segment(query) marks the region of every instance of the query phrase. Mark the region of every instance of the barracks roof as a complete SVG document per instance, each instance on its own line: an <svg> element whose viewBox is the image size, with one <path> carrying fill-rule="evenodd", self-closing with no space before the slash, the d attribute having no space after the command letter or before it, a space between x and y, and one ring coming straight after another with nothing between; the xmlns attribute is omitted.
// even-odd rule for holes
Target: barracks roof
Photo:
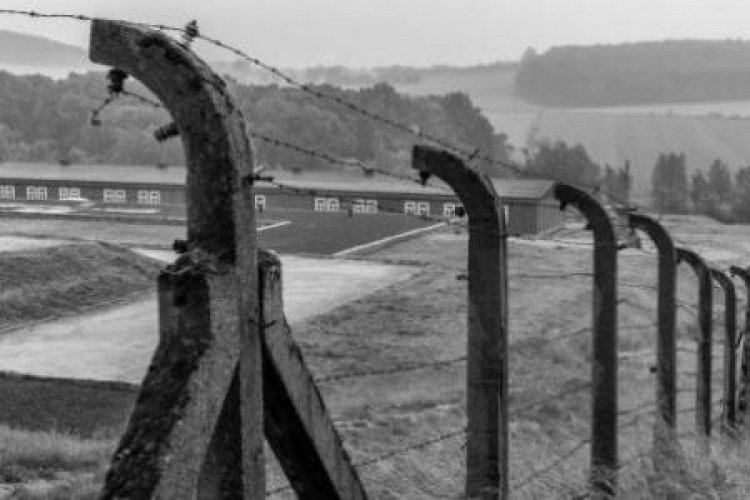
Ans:
<svg viewBox="0 0 750 500"><path fill-rule="evenodd" d="M71 165L65 166L49 163L1 162L0 167L0 179L65 181L76 182L151 184L180 186L186 183L186 170L184 166L168 166L164 167L127 165ZM454 196L449 187L436 179L431 179L427 186L423 186L416 182L411 182L376 174L368 177L357 171L334 172L330 171L297 174L285 171L275 171L267 170L262 175L272 176L274 180L285 185L301 189L339 191L380 192L411 194L429 194ZM548 195L554 185L554 181L533 179L492 179L494 187L500 198L529 199L539 199ZM259 186L274 187L261 182Z"/></svg>

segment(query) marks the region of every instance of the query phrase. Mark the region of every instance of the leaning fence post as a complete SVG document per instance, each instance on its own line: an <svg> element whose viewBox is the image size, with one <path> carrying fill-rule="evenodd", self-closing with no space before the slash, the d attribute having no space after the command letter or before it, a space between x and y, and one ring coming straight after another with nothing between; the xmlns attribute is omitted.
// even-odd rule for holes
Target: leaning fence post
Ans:
<svg viewBox="0 0 750 500"><path fill-rule="evenodd" d="M133 24L104 20L93 20L89 53L92 61L113 66L135 76L160 99L173 118L185 149L187 166L188 250L160 277L160 342L140 391L135 408L106 477L102 498L161 498L165 499L222 498L260 499L265 497L265 465L263 442L262 366L257 300L257 279L252 154L241 113L227 92L225 83L188 49L162 33Z"/></svg>
<svg viewBox="0 0 750 500"><path fill-rule="evenodd" d="M489 179L466 167L460 159L446 152L425 146L414 146L412 164L421 173L436 176L452 187L465 207L469 222L468 285L468 335L467 404L468 408L466 497L472 499L495 500L508 498L507 328L507 261L505 223L501 204Z"/></svg>
<svg viewBox="0 0 750 500"><path fill-rule="evenodd" d="M711 274L723 289L725 300L725 335L724 358L724 372L723 389L724 411L722 417L723 424L721 428L724 433L731 434L737 429L736 367L736 293L734 285L730 277L720 270L711 268Z"/></svg>
<svg viewBox="0 0 750 500"><path fill-rule="evenodd" d="M656 396L657 418L654 431L654 464L658 469L665 463L672 463L678 453L676 446L676 429L677 425L676 410L676 291L677 264L675 247L669 232L657 221L643 214L629 213L629 224L633 229L645 232L655 244L658 254L657 306L656 373Z"/></svg>
<svg viewBox="0 0 750 500"><path fill-rule="evenodd" d="M748 337L750 326L750 271L737 266L730 266L730 272L732 276L739 276L744 282L746 289L745 320L743 329L740 337L742 340L738 342L738 347L741 342L743 348L740 366L741 368L738 407L738 419L742 422L744 429L749 425L748 414L750 410L750 344Z"/></svg>
<svg viewBox="0 0 750 500"><path fill-rule="evenodd" d="M711 433L711 403L712 337L712 282L709 268L705 262L696 252L683 248L677 248L678 263L685 261L694 271L698 276L699 298L699 305L698 314L699 332L697 354L696 408L696 431L704 438L701 443L704 448L709 446L708 439Z"/></svg>
<svg viewBox="0 0 750 500"><path fill-rule="evenodd" d="M609 498L616 493L617 485L616 471L618 466L617 425L618 406L617 385L618 350L617 325L617 291L616 287L617 265L617 240L613 226L603 207L587 193L575 187L564 184L556 184L554 193L563 208L568 204L575 206L586 218L593 232L594 243L593 256L593 338L592 393L591 478L594 498Z"/></svg>

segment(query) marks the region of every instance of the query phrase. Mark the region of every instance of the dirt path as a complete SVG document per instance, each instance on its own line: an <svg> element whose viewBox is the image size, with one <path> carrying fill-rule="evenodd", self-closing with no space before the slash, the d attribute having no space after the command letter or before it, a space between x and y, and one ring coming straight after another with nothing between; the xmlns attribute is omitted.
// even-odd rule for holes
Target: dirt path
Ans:
<svg viewBox="0 0 750 500"><path fill-rule="evenodd" d="M0 338L0 370L20 372L37 375L139 382L144 374L157 340L157 323L156 296L152 293L133 303L21 329ZM393 283L410 277L416 270L412 267L329 259L317 259L283 256L285 310L291 324L322 313ZM173 253L143 252L156 257L172 259Z"/></svg>

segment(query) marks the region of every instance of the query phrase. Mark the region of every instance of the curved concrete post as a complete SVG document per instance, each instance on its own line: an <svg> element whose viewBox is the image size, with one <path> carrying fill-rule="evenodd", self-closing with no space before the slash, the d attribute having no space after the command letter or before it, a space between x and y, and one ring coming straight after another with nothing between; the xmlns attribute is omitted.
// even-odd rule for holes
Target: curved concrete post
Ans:
<svg viewBox="0 0 750 500"><path fill-rule="evenodd" d="M750 411L750 343L747 336L750 335L750 271L737 266L730 266L730 274L733 276L739 276L745 284L746 295L745 320L741 336L742 342L737 343L742 345L742 351L740 365L740 381L738 405L738 415L743 427L747 427L749 422L747 416Z"/></svg>
<svg viewBox="0 0 750 500"><path fill-rule="evenodd" d="M508 487L507 310L507 261L505 223L501 204L490 181L485 177L466 167L460 159L444 151L424 146L414 146L412 166L422 173L436 176L452 187L464 206L469 219L468 298L467 437L467 463L466 496L472 499L492 500L509 498Z"/></svg>
<svg viewBox="0 0 750 500"><path fill-rule="evenodd" d="M698 312L699 334L697 353L696 409L696 431L705 438L702 445L707 448L711 430L711 381L712 359L711 351L712 347L712 282L709 268L705 262L696 252L683 248L677 248L678 262L686 262L694 271L698 277L699 295L699 308Z"/></svg>
<svg viewBox="0 0 750 500"><path fill-rule="evenodd" d="M616 493L616 473L618 465L617 424L618 409L617 372L618 366L617 351L618 347L617 324L617 238L612 224L603 207L587 193L575 187L564 184L556 184L554 193L562 205L571 204L586 217L594 237L593 274L593 332L592 401L593 411L591 448L591 481L595 498L608 498Z"/></svg>
<svg viewBox="0 0 750 500"><path fill-rule="evenodd" d="M656 373L656 397L657 416L654 427L653 440L653 463L656 471L663 475L669 473L674 465L680 463L682 455L676 435L677 431L676 404L677 399L676 340L676 292L677 260L675 246L669 232L657 221L643 214L631 213L628 215L631 228L645 232L654 243L658 253L657 306Z"/></svg>
<svg viewBox="0 0 750 500"><path fill-rule="evenodd" d="M733 433L736 429L737 423L737 396L736 373L736 294L734 285L730 277L720 270L711 268L711 275L719 284L723 290L725 301L725 335L724 358L724 371L723 392L724 406L722 431L729 434Z"/></svg>
<svg viewBox="0 0 750 500"><path fill-rule="evenodd" d="M173 118L183 142L187 164L188 251L164 271L160 283L162 326L160 344L144 381L137 403L106 478L103 498L231 498L259 499L265 497L265 461L263 447L262 368L260 343L254 206L252 190L253 156L240 110L236 107L221 78L188 49L162 33L136 25L106 20L93 20L89 52L92 61L119 68L141 81L161 100ZM177 311L165 311L170 296Z"/></svg>
<svg viewBox="0 0 750 500"><path fill-rule="evenodd" d="M646 233L656 245L658 255L657 312L657 323L658 329L656 357L656 398L658 413L664 425L673 430L676 428L676 341L675 337L676 321L676 267L677 259L675 247L672 238L665 228L655 220L645 215L633 213L629 215L629 221L632 228Z"/></svg>

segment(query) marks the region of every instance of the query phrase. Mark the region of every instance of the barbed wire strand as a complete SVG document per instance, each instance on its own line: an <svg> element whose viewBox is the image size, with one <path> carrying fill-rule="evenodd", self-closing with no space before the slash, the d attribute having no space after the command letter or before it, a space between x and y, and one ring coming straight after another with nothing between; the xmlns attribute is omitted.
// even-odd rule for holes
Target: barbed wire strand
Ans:
<svg viewBox="0 0 750 500"><path fill-rule="evenodd" d="M314 380L315 383L326 383L356 378L361 378L373 376L379 376L397 374L435 368L440 368L453 365L467 361L468 357L464 355L456 358L411 364L405 366L386 369L359 370L350 372L322 377Z"/></svg>

